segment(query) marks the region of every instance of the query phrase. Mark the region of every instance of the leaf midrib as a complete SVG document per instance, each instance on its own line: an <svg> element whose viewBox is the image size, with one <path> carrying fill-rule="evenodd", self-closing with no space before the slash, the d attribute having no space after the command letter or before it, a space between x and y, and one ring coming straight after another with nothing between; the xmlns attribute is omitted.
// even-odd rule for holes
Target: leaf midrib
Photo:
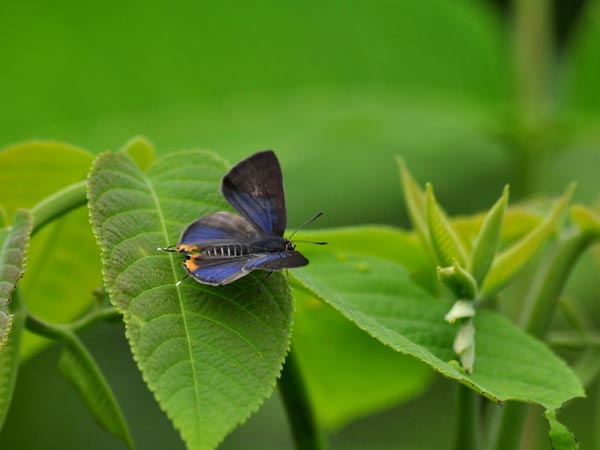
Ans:
<svg viewBox="0 0 600 450"><path fill-rule="evenodd" d="M175 283L175 287L177 294L179 304L184 326L185 336L192 373L194 385L195 403L196 423L200 424L200 415L199 406L200 402L199 385L196 373L196 369L192 351L192 347L189 336L190 336L187 320L186 311L184 307L180 286ZM152 196L152 198L156 206L161 227L164 238L164 242L168 245L169 237L160 202L151 182L146 176L144 179ZM169 253L169 257L173 274L173 279L177 280L177 273L174 258L172 253Z"/></svg>

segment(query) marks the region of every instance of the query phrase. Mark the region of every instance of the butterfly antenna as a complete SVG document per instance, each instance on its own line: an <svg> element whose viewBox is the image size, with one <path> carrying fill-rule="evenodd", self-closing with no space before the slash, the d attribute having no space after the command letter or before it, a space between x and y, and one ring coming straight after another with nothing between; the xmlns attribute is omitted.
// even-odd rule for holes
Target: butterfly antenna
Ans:
<svg viewBox="0 0 600 450"><path fill-rule="evenodd" d="M325 213L321 211L320 211L298 227L297 228L289 237L288 239L290 239L300 230L316 220L317 219Z"/></svg>

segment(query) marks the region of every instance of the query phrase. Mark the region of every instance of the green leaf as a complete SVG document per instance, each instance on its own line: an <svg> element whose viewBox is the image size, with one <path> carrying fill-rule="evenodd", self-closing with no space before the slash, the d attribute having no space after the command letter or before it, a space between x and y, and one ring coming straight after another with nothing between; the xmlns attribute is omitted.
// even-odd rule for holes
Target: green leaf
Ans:
<svg viewBox="0 0 600 450"><path fill-rule="evenodd" d="M457 299L465 299L474 300L477 295L477 284L472 275L463 268L460 265L455 259L451 267L437 267L438 279L449 288Z"/></svg>
<svg viewBox="0 0 600 450"><path fill-rule="evenodd" d="M71 383L85 403L99 425L121 440L131 449L135 448L128 428L120 408L107 382L93 358L78 338L74 335L64 342L59 362L59 368L65 379Z"/></svg>
<svg viewBox="0 0 600 450"><path fill-rule="evenodd" d="M413 284L404 268L397 263L374 256L345 252L343 247L330 246L310 249L307 245L301 249L312 262L307 267L291 272L292 276L359 327L396 351L414 356L445 376L457 380L489 398L504 401L508 399L539 403L548 408L557 407L569 399L583 395L583 390L573 371L541 342L525 333L497 313L480 309L473 320L476 328L476 356L472 375L467 374L453 361L455 357L452 347L456 329L443 319L451 305L447 302L433 297ZM338 256L343 252L344 258Z"/></svg>
<svg viewBox="0 0 600 450"><path fill-rule="evenodd" d="M507 184L501 197L490 210L486 216L474 244L470 267L470 272L480 287L492 263L499 246L504 215L509 196L509 188Z"/></svg>
<svg viewBox="0 0 600 450"><path fill-rule="evenodd" d="M21 308L17 308L13 310L12 319L12 325L6 341L3 347L0 351L0 430L2 430L11 402L18 371L19 363L19 353L25 321L25 311Z"/></svg>
<svg viewBox="0 0 600 450"><path fill-rule="evenodd" d="M147 169L155 159L155 149L152 143L146 138L142 136L135 136L120 150L125 153L133 159L139 167L143 170Z"/></svg>
<svg viewBox="0 0 600 450"><path fill-rule="evenodd" d="M36 273L35 277L25 277L20 284L21 293L30 311L40 317L52 322L68 322L80 315L94 300L92 292L101 286L101 266L98 248L92 234L87 211L83 207L47 225L32 238L32 247L36 250L28 254L28 266L30 273ZM31 208L65 187L84 180L92 162L92 156L82 149L65 144L45 141L32 141L6 148L0 152L0 197L6 210L10 214L20 207ZM22 356L29 356L49 341L25 331L21 348ZM73 282L75 273L77 282Z"/></svg>
<svg viewBox="0 0 600 450"><path fill-rule="evenodd" d="M431 184L427 184L426 189L426 199L427 221L430 239L438 261L441 266L452 266L455 259L462 267L466 266L466 254L456 234L444 213L438 205L435 198Z"/></svg>
<svg viewBox="0 0 600 450"><path fill-rule="evenodd" d="M353 420L367 416L407 401L421 394L430 384L433 373L428 367L414 359L396 352L369 336L324 302L302 290L296 289L293 293L296 307L293 338L293 350L300 366L313 408L319 424L326 429L338 429Z"/></svg>
<svg viewBox="0 0 600 450"><path fill-rule="evenodd" d="M107 153L97 158L89 177L90 211L94 230L102 250L104 280L112 302L124 315L127 336L135 359L146 381L162 408L180 431L190 450L214 449L231 430L255 411L272 391L290 343L293 308L286 278L278 273L264 280L264 276L250 274L232 285L213 287L200 284L191 279L176 285L186 275L181 265L182 255L157 251L157 247L164 247L176 243L181 231L192 221L205 214L228 208L219 191L220 179L228 168L222 159L209 152L189 151L173 153L159 160L144 174L127 155Z"/></svg>
<svg viewBox="0 0 600 450"><path fill-rule="evenodd" d="M0 207L0 228L5 228L9 226L8 220L5 209L1 206Z"/></svg>
<svg viewBox="0 0 600 450"><path fill-rule="evenodd" d="M411 174L402 158L397 158L397 162L399 166L404 197L409 217L414 228L426 244L430 247L431 243L427 221L427 207L425 194Z"/></svg>
<svg viewBox="0 0 600 450"><path fill-rule="evenodd" d="M30 233L32 228L32 217L28 210L19 210L14 215L13 222L11 227L0 230L0 430L1 430L7 415L11 400L18 369L20 347L25 318L25 313L17 299L14 313L9 312L9 302L15 295L15 290L17 283L25 271L25 265Z"/></svg>
<svg viewBox="0 0 600 450"><path fill-rule="evenodd" d="M573 205L570 209L570 215L571 219L580 229L582 231L596 237L600 236L600 215L595 211L588 207L580 205Z"/></svg>
<svg viewBox="0 0 600 450"><path fill-rule="evenodd" d="M539 212L533 211L521 205L516 207L510 207L505 211L505 215L501 230L500 243L501 247L507 246L523 237L539 224L543 220L543 216ZM453 228L458 234L465 249L472 250L472 247L479 234L487 213L481 213L462 217L455 217L451 219Z"/></svg>
<svg viewBox="0 0 600 450"><path fill-rule="evenodd" d="M570 199L575 186L571 185L563 196L557 203L545 219L535 228L519 241L498 255L494 261L481 289L482 297L489 297L507 285L520 273L539 251L551 235L563 211Z"/></svg>
<svg viewBox="0 0 600 450"><path fill-rule="evenodd" d="M548 410L544 413L550 425L549 436L553 450L575 450L579 449L579 445L571 431L556 419L556 410Z"/></svg>
<svg viewBox="0 0 600 450"><path fill-rule="evenodd" d="M11 227L0 230L0 352L6 340L11 326L12 317L8 310L8 306L13 292L19 280L22 276L25 270L25 264L27 252L32 225L32 218L30 212L26 210L19 210L14 214L13 223Z"/></svg>
<svg viewBox="0 0 600 450"><path fill-rule="evenodd" d="M414 233L388 226L353 226L328 230L302 230L295 235L295 239L299 240L328 242L330 248L339 249L338 256L342 262L345 258L346 252L356 254L375 255L383 259L393 261L407 269L415 283L427 290L435 292L439 284L437 280L436 272L426 251L423 247L423 243ZM311 246L300 243L303 252L307 246L310 250Z"/></svg>
<svg viewBox="0 0 600 450"><path fill-rule="evenodd" d="M31 141L4 148L0 153L0 198L7 214L11 215L19 208L30 208L46 197L63 188L84 179L92 161L91 155L83 149L66 144L49 141Z"/></svg>

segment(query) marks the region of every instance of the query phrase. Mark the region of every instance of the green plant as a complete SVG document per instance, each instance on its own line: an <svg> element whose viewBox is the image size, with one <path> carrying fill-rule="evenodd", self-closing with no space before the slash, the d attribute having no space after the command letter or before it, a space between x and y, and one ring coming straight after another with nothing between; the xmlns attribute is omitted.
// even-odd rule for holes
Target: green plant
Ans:
<svg viewBox="0 0 600 450"><path fill-rule="evenodd" d="M229 166L216 154L204 151L175 152L155 160L152 144L138 137L120 151L104 153L95 159L81 149L50 143L29 143L1 154L3 167L29 165L22 175L40 180L35 193L24 191L3 206L12 215L17 205L30 204L29 210L18 210L0 234L2 274L0 381L0 420L6 417L20 360L44 345L23 335L24 329L61 343L60 371L73 386L99 424L131 448L135 447L126 421L106 378L77 334L101 320L123 320L133 356L150 390L190 449L215 449L225 436L257 409L279 383L297 449L326 449L323 431L424 390L432 376L417 360L460 385L456 427L455 449L491 448L507 450L516 448L527 402L545 407L554 449L569 449L578 446L569 431L556 420L556 411L569 400L583 395L583 387L574 370L542 343L569 273L581 253L600 237L600 219L589 207L573 206L569 223L559 223L571 197L572 187L545 215L522 208L508 208L508 188L487 214L451 221L436 201L431 185L424 192L401 164L402 182L415 233L388 227L364 226L297 233L298 239L327 240L330 246L301 249L312 262L306 268L264 278L254 273L229 286L213 288L189 280L177 286L184 273L177 255L155 250L174 243L187 223L206 213L230 209L219 193L219 181ZM523 331L494 310L498 293L522 273L549 240L555 240L556 252L541 269L525 302ZM363 379L367 373L373 379L347 394L354 381L326 373L336 364L351 364ZM100 258L89 225L78 225L79 234L58 232L85 218L78 208L87 204ZM588 381L598 376L600 365L585 352L574 368L585 367ZM505 403L504 409L489 408L484 427L480 420L480 402ZM52 291L34 281L51 276L58 287ZM592 330L586 330L584 348L595 353ZM53 159L66 161L47 176L47 162ZM44 311L51 295L61 299L50 311ZM25 270L25 255L29 255L27 272L35 275L17 282ZM357 350L351 354L339 350L352 345ZM321 342L331 342L332 349L318 347ZM547 336L556 345L562 336ZM389 368L371 375L373 367ZM377 365L377 359L389 361L391 365ZM103 282L97 275L102 260ZM56 257L57 267L45 264ZM292 339L293 321L299 329ZM52 226L56 227L51 235L43 234ZM81 180L91 164L87 181ZM61 190L56 180L68 183ZM97 295L80 294L95 289Z"/></svg>

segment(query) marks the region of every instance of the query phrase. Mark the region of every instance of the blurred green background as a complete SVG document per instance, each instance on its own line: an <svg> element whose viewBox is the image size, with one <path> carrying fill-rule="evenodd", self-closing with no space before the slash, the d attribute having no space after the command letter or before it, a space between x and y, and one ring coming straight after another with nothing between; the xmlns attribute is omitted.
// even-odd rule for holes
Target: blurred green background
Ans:
<svg viewBox="0 0 600 450"><path fill-rule="evenodd" d="M3 0L0 4L0 147L31 139L66 141L95 152L118 149L134 135L144 135L154 142L160 154L183 148L209 148L234 162L260 149L275 148L284 169L290 228L322 209L327 212L316 226L325 227L369 223L407 225L394 157L401 154L419 181L432 181L441 204L456 215L484 209L498 197L505 183L511 183L512 200L559 193L569 181L578 180L577 200L595 205L600 195L600 0L527 1L455 0L350 1L330 0L295 2L284 0L234 1L108 1L98 2ZM53 347L23 364L13 407L0 438L0 449L119 449L119 442L96 427L86 410L55 369L57 350ZM445 449L451 445L454 384L437 379L422 397L336 430L331 437L333 449ZM85 337L117 393L140 449L175 449L184 447L146 390L118 326L109 324L89 332ZM223 449L291 449L288 429L277 394L258 413L226 440ZM596 263L590 255L577 271L568 291L585 299L596 323L600 325ZM584 449L592 449L594 428L584 419L597 401L592 388L590 400L580 401L567 410L567 424L576 431ZM531 416L528 448L547 448L539 415Z"/></svg>

